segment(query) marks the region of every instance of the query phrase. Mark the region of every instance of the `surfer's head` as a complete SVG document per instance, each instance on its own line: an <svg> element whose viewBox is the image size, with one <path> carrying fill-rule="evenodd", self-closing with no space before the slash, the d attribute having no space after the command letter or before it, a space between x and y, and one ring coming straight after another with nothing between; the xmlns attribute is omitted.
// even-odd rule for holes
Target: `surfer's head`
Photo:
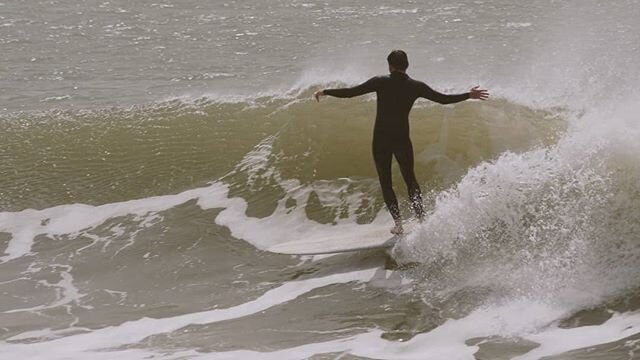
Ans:
<svg viewBox="0 0 640 360"><path fill-rule="evenodd" d="M388 55L387 59L389 66L390 72L398 71L405 72L409 65L407 55L403 50L392 50L390 54Z"/></svg>

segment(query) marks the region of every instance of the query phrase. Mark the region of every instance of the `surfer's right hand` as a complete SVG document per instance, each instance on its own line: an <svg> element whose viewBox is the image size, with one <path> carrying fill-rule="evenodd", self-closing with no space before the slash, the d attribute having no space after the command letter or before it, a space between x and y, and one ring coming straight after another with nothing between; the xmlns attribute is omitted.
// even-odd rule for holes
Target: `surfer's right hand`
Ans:
<svg viewBox="0 0 640 360"><path fill-rule="evenodd" d="M319 102L320 100L320 96L323 96L324 94L323 90L319 90L314 93L315 100Z"/></svg>

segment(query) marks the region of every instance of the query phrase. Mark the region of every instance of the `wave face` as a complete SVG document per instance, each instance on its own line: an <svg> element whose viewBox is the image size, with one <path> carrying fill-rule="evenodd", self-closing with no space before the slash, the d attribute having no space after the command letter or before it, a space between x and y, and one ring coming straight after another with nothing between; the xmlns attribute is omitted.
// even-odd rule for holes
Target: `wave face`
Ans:
<svg viewBox="0 0 640 360"><path fill-rule="evenodd" d="M95 7L63 1L40 9L37 17L28 4L4 2L0 40L8 49L0 63L7 71L0 97L0 357L28 359L141 358L267 359L346 358L397 359L530 359L635 358L640 331L640 231L640 93L637 89L640 3L634 2L513 2L406 4L273 2L149 3L108 2ZM478 83L491 88L492 100L442 106L419 101L411 116L417 175L424 189L428 218L387 254L375 251L331 256L292 258L263 251L274 244L347 231L358 236L375 227L387 232L391 221L384 208L371 157L371 137L376 98L311 100L317 87L352 85L384 70L387 50L398 47L408 49L411 75L450 93ZM394 182L405 217L411 216L400 174L394 166Z"/></svg>

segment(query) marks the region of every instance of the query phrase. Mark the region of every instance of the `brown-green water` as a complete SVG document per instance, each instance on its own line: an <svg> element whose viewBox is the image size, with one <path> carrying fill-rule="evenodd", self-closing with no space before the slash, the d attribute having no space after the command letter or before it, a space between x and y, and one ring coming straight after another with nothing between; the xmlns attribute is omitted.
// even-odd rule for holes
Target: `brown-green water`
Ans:
<svg viewBox="0 0 640 360"><path fill-rule="evenodd" d="M637 1L441 2L235 2L11 2L0 3L0 293L0 358L14 359L616 359L640 359L640 265L640 186L637 66L640 5ZM389 251L366 251L333 256L295 257L265 252L270 245L348 230L356 234L378 225L384 232L391 222L382 201L371 157L371 137L376 97L313 100L311 94L320 87L353 84L385 71L384 56L396 46L409 51L410 74L445 92L463 91L478 83L491 89L492 100L443 107L420 100L410 116L417 174L425 193L428 220ZM401 199L406 199L404 184L394 166L394 185ZM410 216L408 203L402 201L403 214Z"/></svg>

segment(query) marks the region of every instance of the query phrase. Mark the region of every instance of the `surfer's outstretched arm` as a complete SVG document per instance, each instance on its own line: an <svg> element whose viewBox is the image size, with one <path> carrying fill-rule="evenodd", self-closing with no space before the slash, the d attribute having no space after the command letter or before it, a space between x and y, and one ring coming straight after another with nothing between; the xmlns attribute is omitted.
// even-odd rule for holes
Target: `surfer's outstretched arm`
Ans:
<svg viewBox="0 0 640 360"><path fill-rule="evenodd" d="M376 91L376 77L374 77L361 84L353 87L347 88L329 89L319 90L314 94L315 98L319 101L320 96L327 95L342 98L349 98L362 95Z"/></svg>
<svg viewBox="0 0 640 360"><path fill-rule="evenodd" d="M471 89L470 92L459 94L454 94L450 95L441 93L433 89L424 83L423 82L420 91L420 96L435 102L442 104L450 104L459 102L464 101L470 99L474 99L487 100L489 93L485 90L478 89L478 86Z"/></svg>

